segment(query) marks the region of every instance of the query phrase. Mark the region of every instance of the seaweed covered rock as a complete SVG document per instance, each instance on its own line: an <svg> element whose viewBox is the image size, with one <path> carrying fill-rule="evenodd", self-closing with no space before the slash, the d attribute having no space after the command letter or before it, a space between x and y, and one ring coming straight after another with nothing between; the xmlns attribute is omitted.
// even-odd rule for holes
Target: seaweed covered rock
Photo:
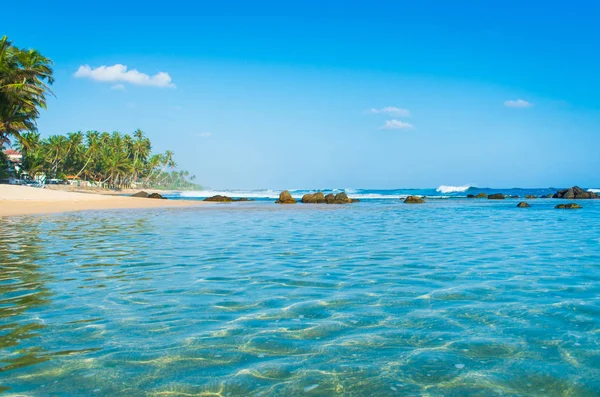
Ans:
<svg viewBox="0 0 600 397"><path fill-rule="evenodd" d="M482 193L477 194L475 197L476 198L486 198L488 197L487 194L486 194L482 192Z"/></svg>
<svg viewBox="0 0 600 397"><path fill-rule="evenodd" d="M418 204L425 203L425 202L421 197L417 196L408 196L404 201L404 203L411 204Z"/></svg>
<svg viewBox="0 0 600 397"><path fill-rule="evenodd" d="M289 191L285 190L286 191L281 192L279 196L279 200L276 201L276 203L281 204L296 204L296 200L292 197Z"/></svg>
<svg viewBox="0 0 600 397"><path fill-rule="evenodd" d="M579 209L583 208L578 204L574 203L571 203L567 204L560 204L555 206L556 209Z"/></svg>
<svg viewBox="0 0 600 397"><path fill-rule="evenodd" d="M162 196L161 194L157 193L152 193L148 195L148 198L153 199L167 199L167 198Z"/></svg>
<svg viewBox="0 0 600 397"><path fill-rule="evenodd" d="M216 196L209 197L204 199L203 201L212 202L232 202L233 200L231 197L219 195L214 195Z"/></svg>
<svg viewBox="0 0 600 397"><path fill-rule="evenodd" d="M501 200L505 199L505 195L501 193L494 193L496 194L491 194L487 196L488 199L493 200Z"/></svg>
<svg viewBox="0 0 600 397"><path fill-rule="evenodd" d="M527 208L532 207L526 202L521 202L517 204L517 207L520 208Z"/></svg>
<svg viewBox="0 0 600 397"><path fill-rule="evenodd" d="M139 192L131 195L131 197L145 198L148 198L148 193L144 191L141 191Z"/></svg>
<svg viewBox="0 0 600 397"><path fill-rule="evenodd" d="M302 198L302 203L313 204L319 204L326 203L326 199L324 194L321 192L317 192L315 193L310 194L305 194Z"/></svg>
<svg viewBox="0 0 600 397"><path fill-rule="evenodd" d="M577 186L575 186L568 189L560 190L554 194L553 198L568 199L595 199L600 198L597 194L583 190Z"/></svg>
<svg viewBox="0 0 600 397"><path fill-rule="evenodd" d="M536 199L539 198L535 195L526 195L525 198L528 199Z"/></svg>

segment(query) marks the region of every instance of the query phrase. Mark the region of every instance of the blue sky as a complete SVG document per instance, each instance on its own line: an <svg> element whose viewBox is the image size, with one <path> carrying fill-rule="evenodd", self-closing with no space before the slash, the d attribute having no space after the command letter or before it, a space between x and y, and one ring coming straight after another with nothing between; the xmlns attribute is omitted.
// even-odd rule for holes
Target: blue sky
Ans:
<svg viewBox="0 0 600 397"><path fill-rule="evenodd" d="M0 34L7 34L16 46L36 48L55 61L55 97L38 123L43 135L89 130L130 132L141 127L153 141L155 151L173 150L179 165L195 174L199 183L214 188L389 188L471 184L494 187L600 186L600 26L597 22L600 6L591 1L502 1L494 5L481 1L383 1L361 2L322 1L200 2L113 2L89 3L61 1L59 5L33 0L28 3L27 23L17 16L22 10L15 1L3 6L3 14L16 16L3 19Z"/></svg>

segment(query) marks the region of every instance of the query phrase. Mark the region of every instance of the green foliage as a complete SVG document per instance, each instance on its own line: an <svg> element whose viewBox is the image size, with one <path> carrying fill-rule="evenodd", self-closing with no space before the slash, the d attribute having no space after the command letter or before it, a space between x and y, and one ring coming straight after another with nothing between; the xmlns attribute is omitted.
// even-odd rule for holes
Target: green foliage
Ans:
<svg viewBox="0 0 600 397"><path fill-rule="evenodd" d="M52 61L34 50L25 50L14 47L5 35L0 40L0 145L7 143L11 137L18 141L24 131L35 131L37 127L36 121L39 116L39 108L46 108L46 95L53 94L49 87L53 82L52 71Z"/></svg>
<svg viewBox="0 0 600 397"><path fill-rule="evenodd" d="M116 188L140 187L164 189L197 189L201 187L191 183L196 178L185 171L175 171L176 165L173 152L167 151L163 154L152 154L150 141L139 128L131 135L115 132L111 133L94 131L69 133L65 136L55 135L43 140L37 132L24 132L17 145L23 156L23 168L32 177L42 173L51 178L63 179L70 177L80 180L87 181L96 186Z"/></svg>
<svg viewBox="0 0 600 397"><path fill-rule="evenodd" d="M5 179L9 177L9 173L8 160L7 158L2 151L1 149L0 152L0 180Z"/></svg>

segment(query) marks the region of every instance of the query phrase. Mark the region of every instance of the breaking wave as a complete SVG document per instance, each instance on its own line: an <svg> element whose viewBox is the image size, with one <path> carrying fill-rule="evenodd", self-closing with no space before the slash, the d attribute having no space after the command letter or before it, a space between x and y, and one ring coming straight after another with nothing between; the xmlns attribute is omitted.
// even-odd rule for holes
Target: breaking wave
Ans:
<svg viewBox="0 0 600 397"><path fill-rule="evenodd" d="M473 186L468 185L458 186L452 186L440 185L436 190L437 192L445 194L451 193L464 192L471 188Z"/></svg>

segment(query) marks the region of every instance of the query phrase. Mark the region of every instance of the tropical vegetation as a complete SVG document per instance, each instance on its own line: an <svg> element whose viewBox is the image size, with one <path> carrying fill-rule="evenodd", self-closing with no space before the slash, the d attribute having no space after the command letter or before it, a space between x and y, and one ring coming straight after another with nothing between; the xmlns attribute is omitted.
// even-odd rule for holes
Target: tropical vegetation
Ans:
<svg viewBox="0 0 600 397"><path fill-rule="evenodd" d="M19 140L23 132L37 130L37 120L40 110L46 108L46 95L53 95L49 87L54 81L52 75L52 61L42 55L38 51L30 49L21 49L13 45L5 35L0 40L0 147L8 143L10 138Z"/></svg>
<svg viewBox="0 0 600 397"><path fill-rule="evenodd" d="M41 175L55 179L64 180L85 181L87 185L114 188L142 187L170 189L181 189L200 188L192 182L196 178L187 171L177 171L173 152L168 150L161 154L153 154L151 142L139 128L131 135L118 132L113 133L93 131L68 133L67 135L55 135L42 139L38 132L24 132L16 145L23 155L22 167L31 178Z"/></svg>
<svg viewBox="0 0 600 397"><path fill-rule="evenodd" d="M70 179L77 181L87 181L86 185L116 188L139 186L145 187L177 189L198 188L192 181L196 178L185 171L175 171L176 165L171 150L161 154L152 154L150 141L139 128L132 135L115 132L111 133L94 131L69 133L65 136L57 134L44 139L37 131L37 120L40 114L40 109L46 109L46 97L53 94L50 88L54 81L53 76L52 61L35 50L17 48L4 35L0 40L0 149L11 143L23 153L23 161L21 167L30 178ZM0 177L6 177L6 159L0 156Z"/></svg>

